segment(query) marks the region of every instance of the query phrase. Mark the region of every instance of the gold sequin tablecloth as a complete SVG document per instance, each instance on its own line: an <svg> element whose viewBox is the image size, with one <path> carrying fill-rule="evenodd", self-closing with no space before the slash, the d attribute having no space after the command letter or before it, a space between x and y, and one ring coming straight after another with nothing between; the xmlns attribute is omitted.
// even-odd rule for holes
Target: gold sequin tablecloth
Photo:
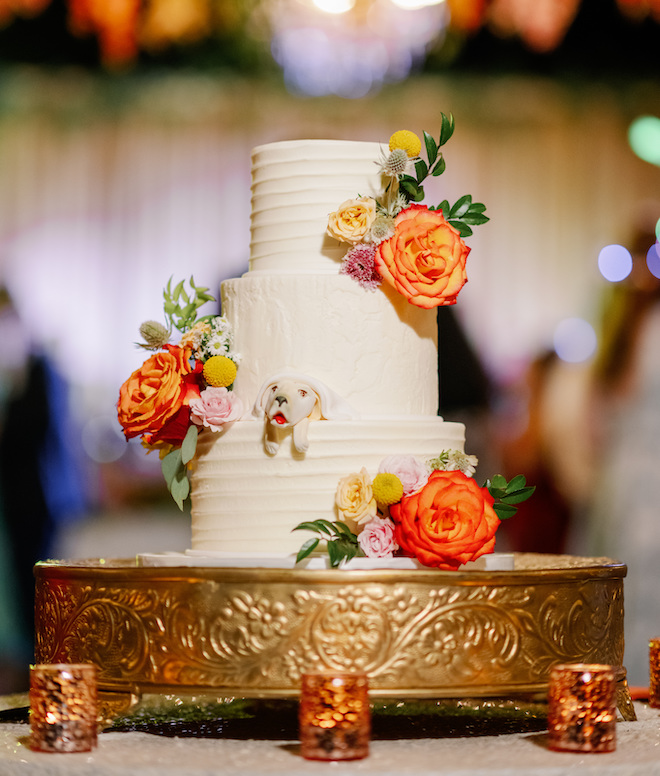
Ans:
<svg viewBox="0 0 660 776"><path fill-rule="evenodd" d="M70 754L47 754L31 751L28 747L29 726L25 724L0 724L0 775L5 776L218 776L317 776L330 773L347 776L510 776L660 776L660 712L636 702L637 721L617 723L617 749L613 753L590 755L549 751L547 747L547 735L544 731L457 738L432 738L372 741L369 757L363 760L333 764L307 761L300 757L298 740L247 740L200 738L164 738L146 733L105 732L100 735L98 747L92 753Z"/></svg>

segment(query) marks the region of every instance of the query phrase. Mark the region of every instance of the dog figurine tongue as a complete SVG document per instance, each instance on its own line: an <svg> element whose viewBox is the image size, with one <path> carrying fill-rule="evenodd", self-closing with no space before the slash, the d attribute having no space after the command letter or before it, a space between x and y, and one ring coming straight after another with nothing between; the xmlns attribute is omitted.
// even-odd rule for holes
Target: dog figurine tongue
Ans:
<svg viewBox="0 0 660 776"><path fill-rule="evenodd" d="M291 428L294 449L300 453L306 453L309 447L308 430L311 420L349 420L356 419L360 416L345 400L320 381L310 376L292 371L283 371L272 376L263 383L253 409L253 414L265 419L264 448L269 455L277 455L284 434Z"/></svg>

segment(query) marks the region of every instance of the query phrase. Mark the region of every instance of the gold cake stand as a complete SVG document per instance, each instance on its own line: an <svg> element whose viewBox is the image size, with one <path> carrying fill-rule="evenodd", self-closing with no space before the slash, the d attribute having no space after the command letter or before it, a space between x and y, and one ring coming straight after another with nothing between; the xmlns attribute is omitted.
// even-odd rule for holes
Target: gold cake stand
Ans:
<svg viewBox="0 0 660 776"><path fill-rule="evenodd" d="M305 570L143 566L128 560L45 561L36 565L36 662L96 664L100 695L107 708L127 709L145 694L198 694L226 697L287 699L298 697L301 673L312 670L367 671L372 695L387 698L450 699L545 699L551 665L560 662L606 663L619 668L618 707L623 719L635 719L623 667L623 580L627 568L616 560L516 553L514 571Z"/></svg>

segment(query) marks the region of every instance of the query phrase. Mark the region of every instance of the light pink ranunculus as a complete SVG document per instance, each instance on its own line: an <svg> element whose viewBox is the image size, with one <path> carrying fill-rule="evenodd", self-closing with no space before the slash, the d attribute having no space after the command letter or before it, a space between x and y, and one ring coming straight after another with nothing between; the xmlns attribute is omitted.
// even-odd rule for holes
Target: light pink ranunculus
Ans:
<svg viewBox="0 0 660 776"><path fill-rule="evenodd" d="M390 520L377 517L370 522L366 524L358 536L358 542L365 555L370 558L391 558L398 547L394 537L394 525Z"/></svg>
<svg viewBox="0 0 660 776"><path fill-rule="evenodd" d="M220 431L228 423L239 419L243 413L243 404L240 398L225 387L208 387L201 392L200 397L190 401L191 419L195 424L207 427L214 431Z"/></svg>
<svg viewBox="0 0 660 776"><path fill-rule="evenodd" d="M403 486L404 497L420 490L427 482L430 475L430 471L426 464L415 457L411 455L390 455L381 461L378 472L395 474L400 479Z"/></svg>

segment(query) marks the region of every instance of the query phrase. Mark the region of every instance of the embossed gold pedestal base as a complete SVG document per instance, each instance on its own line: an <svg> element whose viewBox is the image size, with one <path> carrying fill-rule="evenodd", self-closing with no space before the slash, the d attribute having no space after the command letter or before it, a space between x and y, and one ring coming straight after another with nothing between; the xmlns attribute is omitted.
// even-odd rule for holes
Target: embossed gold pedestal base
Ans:
<svg viewBox="0 0 660 776"><path fill-rule="evenodd" d="M371 695L388 698L511 698L546 699L550 666L560 662L604 663L617 667L619 678L618 708L624 719L635 719L623 667L623 580L627 567L613 560L517 553L512 571L295 570L200 567L141 567L129 560L46 561L36 565L36 661L44 663L93 663L97 666L100 701L125 707L144 694L198 694L251 698L295 698L299 694L301 673L313 671L362 671L368 675Z"/></svg>

